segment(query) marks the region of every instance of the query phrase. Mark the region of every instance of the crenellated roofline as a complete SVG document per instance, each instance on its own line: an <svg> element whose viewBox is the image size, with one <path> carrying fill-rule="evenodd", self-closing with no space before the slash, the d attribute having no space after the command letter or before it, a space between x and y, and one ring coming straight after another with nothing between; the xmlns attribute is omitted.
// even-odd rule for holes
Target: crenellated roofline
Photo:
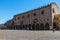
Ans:
<svg viewBox="0 0 60 40"><path fill-rule="evenodd" d="M49 4L44 6L39 7L35 9L31 10L21 13L20 13L13 16L16 16L27 13L34 11L45 8L51 6L53 4L57 6L58 7L56 3L54 2L53 2Z"/></svg>

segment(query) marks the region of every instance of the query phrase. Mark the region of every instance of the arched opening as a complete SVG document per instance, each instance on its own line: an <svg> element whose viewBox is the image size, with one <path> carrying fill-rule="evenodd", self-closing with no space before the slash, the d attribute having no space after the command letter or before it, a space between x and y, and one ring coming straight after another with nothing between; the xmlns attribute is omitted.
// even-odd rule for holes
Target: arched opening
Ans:
<svg viewBox="0 0 60 40"><path fill-rule="evenodd" d="M21 29L21 25L20 24L19 29Z"/></svg>
<svg viewBox="0 0 60 40"><path fill-rule="evenodd" d="M22 29L24 29L24 25L22 25Z"/></svg>
<svg viewBox="0 0 60 40"><path fill-rule="evenodd" d="M14 29L15 28L15 24L12 28Z"/></svg>
<svg viewBox="0 0 60 40"><path fill-rule="evenodd" d="M59 29L55 22L53 24L53 29L54 27L57 31Z"/></svg>
<svg viewBox="0 0 60 40"><path fill-rule="evenodd" d="M42 22L40 25L40 29L39 27L40 30L44 30L44 24Z"/></svg>
<svg viewBox="0 0 60 40"><path fill-rule="evenodd" d="M35 30L35 24L32 25L32 30Z"/></svg>
<svg viewBox="0 0 60 40"><path fill-rule="evenodd" d="M50 29L49 25L50 26L47 22L45 25L45 28L43 29L48 30Z"/></svg>
<svg viewBox="0 0 60 40"><path fill-rule="evenodd" d="M14 28L16 30L17 25L15 25Z"/></svg>
<svg viewBox="0 0 60 40"><path fill-rule="evenodd" d="M24 24L23 27L24 31L26 28Z"/></svg>
<svg viewBox="0 0 60 40"><path fill-rule="evenodd" d="M10 27L12 26L7 26L8 29L12 29Z"/></svg>
<svg viewBox="0 0 60 40"><path fill-rule="evenodd" d="M36 24L36 30L39 30L39 24Z"/></svg>
<svg viewBox="0 0 60 40"><path fill-rule="evenodd" d="M29 25L25 26L27 27L27 30L29 30Z"/></svg>
<svg viewBox="0 0 60 40"><path fill-rule="evenodd" d="M19 27L19 26L17 26L16 28L18 31Z"/></svg>
<svg viewBox="0 0 60 40"><path fill-rule="evenodd" d="M22 26L21 24L20 29L23 29L23 25Z"/></svg>
<svg viewBox="0 0 60 40"><path fill-rule="evenodd" d="M25 25L25 29L27 30L27 25Z"/></svg>
<svg viewBox="0 0 60 40"><path fill-rule="evenodd" d="M29 30L31 30L31 25L29 23L28 28L29 26Z"/></svg>
<svg viewBox="0 0 60 40"><path fill-rule="evenodd" d="M22 29L23 25L21 25L20 24L19 29Z"/></svg>

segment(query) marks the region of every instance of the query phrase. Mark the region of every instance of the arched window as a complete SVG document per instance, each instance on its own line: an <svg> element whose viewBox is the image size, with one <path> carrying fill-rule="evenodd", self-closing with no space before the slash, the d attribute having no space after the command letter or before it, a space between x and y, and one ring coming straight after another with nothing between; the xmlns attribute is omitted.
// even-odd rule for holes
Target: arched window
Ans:
<svg viewBox="0 0 60 40"><path fill-rule="evenodd" d="M34 13L34 16L36 16L36 13Z"/></svg>
<svg viewBox="0 0 60 40"><path fill-rule="evenodd" d="M44 10L42 10L41 12L42 16L44 14Z"/></svg>
<svg viewBox="0 0 60 40"><path fill-rule="evenodd" d="M29 18L30 16L28 13L27 17Z"/></svg>
<svg viewBox="0 0 60 40"><path fill-rule="evenodd" d="M19 17L16 18L19 20Z"/></svg>
<svg viewBox="0 0 60 40"><path fill-rule="evenodd" d="M24 16L21 17L24 18Z"/></svg>
<svg viewBox="0 0 60 40"><path fill-rule="evenodd" d="M54 7L53 9L53 13L55 13Z"/></svg>

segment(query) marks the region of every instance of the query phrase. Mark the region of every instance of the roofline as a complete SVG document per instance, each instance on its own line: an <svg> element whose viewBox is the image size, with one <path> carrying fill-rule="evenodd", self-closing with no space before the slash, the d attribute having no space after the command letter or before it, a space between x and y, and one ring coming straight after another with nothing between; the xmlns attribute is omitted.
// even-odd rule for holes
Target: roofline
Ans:
<svg viewBox="0 0 60 40"><path fill-rule="evenodd" d="M36 9L31 10L24 12L23 13L14 15L15 16L27 13L37 10L44 8L51 6L51 4L48 4L48 5L36 8Z"/></svg>
<svg viewBox="0 0 60 40"><path fill-rule="evenodd" d="M54 2L50 3L52 6L52 4L56 5L58 9L59 9L58 5Z"/></svg>
<svg viewBox="0 0 60 40"><path fill-rule="evenodd" d="M48 5L39 7L35 9L31 10L21 13L20 13L13 16L16 16L27 13L37 10L45 8L52 5L53 4L57 6L57 8L58 8L57 4L54 2L53 2L49 4Z"/></svg>

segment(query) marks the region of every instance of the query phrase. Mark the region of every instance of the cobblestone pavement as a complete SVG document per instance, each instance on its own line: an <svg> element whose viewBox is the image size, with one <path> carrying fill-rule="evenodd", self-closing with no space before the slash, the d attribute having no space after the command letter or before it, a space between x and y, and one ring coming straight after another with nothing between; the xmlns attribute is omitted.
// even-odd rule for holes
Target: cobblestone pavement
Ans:
<svg viewBox="0 0 60 40"><path fill-rule="evenodd" d="M54 31L56 32L48 31L28 31L24 30L26 31L22 30L0 30L0 40L60 40L60 31Z"/></svg>

